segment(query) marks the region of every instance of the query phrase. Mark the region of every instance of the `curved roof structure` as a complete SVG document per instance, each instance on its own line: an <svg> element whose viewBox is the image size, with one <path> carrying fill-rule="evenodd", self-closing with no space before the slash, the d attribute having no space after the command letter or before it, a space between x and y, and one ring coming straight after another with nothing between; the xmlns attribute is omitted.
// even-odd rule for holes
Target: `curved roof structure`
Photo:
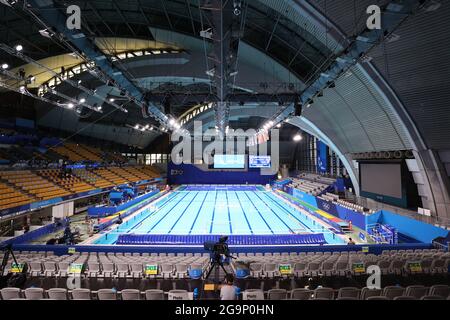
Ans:
<svg viewBox="0 0 450 320"><path fill-rule="evenodd" d="M292 117L290 122L326 142L340 156L359 193L357 154L384 151L411 150L415 157L407 162L425 206L437 217L450 219L450 103L450 42L449 31L450 3L446 1L410 1L402 1L410 9L386 36L340 74L304 104L302 117ZM135 87L150 105L149 112L164 112L164 102L169 96L172 116L183 119L187 128L192 120L203 119L205 128L214 126L216 121L215 108L206 108L187 119L190 110L199 110L198 106L209 102L214 95L216 83L207 73L215 43L200 35L209 24L203 8L212 1L182 0L75 0L70 3L81 7L83 43L75 38L76 33L66 33L62 38L80 53L97 52L97 62L107 59L113 64L112 72L129 80L128 89ZM281 106L289 106L297 94L305 93L348 52L348 47L366 32L367 7L375 3L385 10L401 2L394 0L329 1L325 0L242 0L237 57L237 73L230 84L230 92L235 96L229 103L228 118L241 120L256 116L273 120ZM142 118L142 100L129 102L126 113L116 112L109 99L123 100L128 96L88 68L71 74L71 79L89 84L99 97L86 96L88 105L103 105L102 114L94 113L89 118L81 118L73 112L41 102L36 105L41 125L54 126L63 114L67 130L78 131L85 123L94 122L88 134L114 140L118 131L123 130L122 143L145 147L164 129L164 124L156 118ZM64 42L41 36L44 25L52 32L64 27L56 14L65 14L65 0L42 1L34 0L25 11L16 6L2 6L0 13L0 42L11 45L21 42L27 49L23 52L28 58L46 65L56 72L71 70L82 63ZM4 51L0 53L0 61L6 61L17 70L24 68L26 72L36 72L36 65ZM64 81L53 85L63 94L79 97L83 92ZM128 132L137 123L150 123L156 130L144 134ZM37 75L36 88L47 88L52 77L47 71ZM50 5L55 10L54 19L43 11Z"/></svg>

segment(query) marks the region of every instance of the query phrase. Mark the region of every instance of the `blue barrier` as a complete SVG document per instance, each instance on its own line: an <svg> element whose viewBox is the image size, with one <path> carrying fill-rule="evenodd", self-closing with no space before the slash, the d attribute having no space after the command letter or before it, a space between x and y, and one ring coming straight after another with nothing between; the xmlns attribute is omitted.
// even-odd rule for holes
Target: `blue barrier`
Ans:
<svg viewBox="0 0 450 320"><path fill-rule="evenodd" d="M138 203L150 198L159 192L159 190L155 190L153 191L137 197L127 202L117 206L108 206L92 207L88 208L88 216L97 218L109 216L125 210Z"/></svg>
<svg viewBox="0 0 450 320"><path fill-rule="evenodd" d="M63 228L63 225L58 225L54 223L53 223L32 231L30 231L21 235L5 241L0 243L1 245L5 245L14 244L14 245L21 244L29 242L46 235L57 231Z"/></svg>
<svg viewBox="0 0 450 320"><path fill-rule="evenodd" d="M219 180L221 184L262 184L260 185L270 184L275 179L276 175L261 175L261 169L252 169L237 171L225 171L227 170L220 171L216 170L204 171L195 166L196 165L186 164L176 165L171 162L168 166L168 171L167 176L169 184L181 185L186 184L216 184Z"/></svg>
<svg viewBox="0 0 450 320"><path fill-rule="evenodd" d="M409 237L425 243L431 243L435 238L442 237L446 237L450 231L420 221L384 210L382 210L366 218L371 224L377 223L385 225L391 225L395 227L399 233L403 234Z"/></svg>
<svg viewBox="0 0 450 320"><path fill-rule="evenodd" d="M316 234L300 234L278 235L230 235L228 238L228 244L241 246L252 245L264 246L281 245L318 245L326 243L324 236L321 232ZM199 245L203 246L204 243L210 241L218 241L221 236L213 235L171 235L135 234L120 234L117 241L117 245L173 245L177 246L182 245Z"/></svg>

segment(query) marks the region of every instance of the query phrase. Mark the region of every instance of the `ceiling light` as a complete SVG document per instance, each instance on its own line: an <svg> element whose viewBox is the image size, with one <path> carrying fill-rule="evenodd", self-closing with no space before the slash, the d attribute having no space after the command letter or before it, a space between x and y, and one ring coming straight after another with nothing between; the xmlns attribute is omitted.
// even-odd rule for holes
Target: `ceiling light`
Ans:
<svg viewBox="0 0 450 320"><path fill-rule="evenodd" d="M79 103L81 103L82 104L86 102L86 99L85 98L81 98L79 101Z"/></svg>
<svg viewBox="0 0 450 320"><path fill-rule="evenodd" d="M302 140L302 136L300 134L296 134L293 138L293 141L298 142Z"/></svg>
<svg viewBox="0 0 450 320"><path fill-rule="evenodd" d="M67 105L69 109L70 109L74 108L74 104L72 103L68 103L68 105Z"/></svg>
<svg viewBox="0 0 450 320"><path fill-rule="evenodd" d="M138 128L139 130L139 125L137 123L134 128L137 130Z"/></svg>
<svg viewBox="0 0 450 320"><path fill-rule="evenodd" d="M280 128L281 128L281 123L278 123L280 124L276 124L278 125L275 127Z"/></svg>
<svg viewBox="0 0 450 320"><path fill-rule="evenodd" d="M175 120L174 119L170 119L169 121L169 125L173 126L175 124Z"/></svg>
<svg viewBox="0 0 450 320"><path fill-rule="evenodd" d="M9 68L9 65L6 63L5 63L1 65L2 69L4 69L4 70Z"/></svg>
<svg viewBox="0 0 450 320"><path fill-rule="evenodd" d="M26 87L23 85L19 87L19 91L22 93L26 92Z"/></svg>
<svg viewBox="0 0 450 320"><path fill-rule="evenodd" d="M109 101L110 102L114 102L116 100L114 98L110 98Z"/></svg>
<svg viewBox="0 0 450 320"><path fill-rule="evenodd" d="M19 45L16 46L15 49L18 53L19 52L23 50L23 46L19 44Z"/></svg>

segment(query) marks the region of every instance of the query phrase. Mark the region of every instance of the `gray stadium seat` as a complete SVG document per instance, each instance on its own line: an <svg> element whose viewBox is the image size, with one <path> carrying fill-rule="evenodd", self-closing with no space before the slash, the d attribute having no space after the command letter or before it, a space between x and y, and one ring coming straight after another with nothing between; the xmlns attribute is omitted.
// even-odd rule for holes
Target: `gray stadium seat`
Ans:
<svg viewBox="0 0 450 320"><path fill-rule="evenodd" d="M185 290L170 290L168 293L168 300L189 300L189 295L187 291Z"/></svg>
<svg viewBox="0 0 450 320"><path fill-rule="evenodd" d="M129 274L129 267L128 263L117 263L116 266L117 269L116 274L118 278L126 278Z"/></svg>
<svg viewBox="0 0 450 320"><path fill-rule="evenodd" d="M246 289L242 294L243 301L244 300L264 300L264 293L262 290L258 289Z"/></svg>
<svg viewBox="0 0 450 320"><path fill-rule="evenodd" d="M308 289L302 288L296 288L291 291L291 299L296 300L309 300L312 298L313 292L313 291Z"/></svg>
<svg viewBox="0 0 450 320"><path fill-rule="evenodd" d="M382 290L380 289L370 289L366 287L365 287L361 290L361 294L360 299L363 300L368 300L369 297L380 296L381 296L382 292Z"/></svg>
<svg viewBox="0 0 450 320"><path fill-rule="evenodd" d="M367 300L381 300L385 301L386 300L391 300L385 296L371 296L366 299Z"/></svg>
<svg viewBox="0 0 450 320"><path fill-rule="evenodd" d="M425 295L427 296L423 296L419 299L422 300L445 300L445 298L441 296L433 295Z"/></svg>
<svg viewBox="0 0 450 320"><path fill-rule="evenodd" d="M450 294L450 286L446 285L434 285L432 286L431 286L429 291L429 295L438 296L444 297L445 298L449 296Z"/></svg>
<svg viewBox="0 0 450 320"><path fill-rule="evenodd" d="M78 289L73 289L71 295L72 293L72 299L75 300L91 300L91 290L83 288L76 288Z"/></svg>
<svg viewBox="0 0 450 320"><path fill-rule="evenodd" d="M115 272L115 265L112 263L106 262L108 263L102 263L102 273L103 277L108 278L112 278Z"/></svg>
<svg viewBox="0 0 450 320"><path fill-rule="evenodd" d="M49 277L51 277L55 275L57 271L56 264L54 261L46 261L48 262L44 262L44 276Z"/></svg>
<svg viewBox="0 0 450 320"><path fill-rule="evenodd" d="M344 287L339 289L337 298L346 298L348 297L355 298L359 299L360 295L360 291L358 288L354 287Z"/></svg>
<svg viewBox="0 0 450 320"><path fill-rule="evenodd" d="M143 265L142 263L138 263L134 262L136 263L131 263L131 276L134 278L142 278L143 274Z"/></svg>
<svg viewBox="0 0 450 320"><path fill-rule="evenodd" d="M393 300L418 300L417 298L410 296L396 296L398 297L394 297Z"/></svg>
<svg viewBox="0 0 450 320"><path fill-rule="evenodd" d="M161 266L161 273L164 279L168 278L172 278L173 276L173 266L172 264L164 263Z"/></svg>
<svg viewBox="0 0 450 320"><path fill-rule="evenodd" d="M181 278L182 279L186 277L187 277L188 273L188 267L186 264L182 263L179 263L175 265L175 274L177 278Z"/></svg>
<svg viewBox="0 0 450 320"><path fill-rule="evenodd" d="M56 300L68 300L67 289L61 288L52 288L47 290L47 294L49 298L49 299Z"/></svg>
<svg viewBox="0 0 450 320"><path fill-rule="evenodd" d="M117 294L115 290L109 289L99 289L97 292L98 301L99 300L117 300Z"/></svg>
<svg viewBox="0 0 450 320"><path fill-rule="evenodd" d="M91 277L96 277L100 274L101 270L100 268L100 264L96 262L88 262L88 276Z"/></svg>
<svg viewBox="0 0 450 320"><path fill-rule="evenodd" d="M123 300L141 300L141 295L139 290L135 289L123 289L121 292L122 301Z"/></svg>
<svg viewBox="0 0 450 320"><path fill-rule="evenodd" d="M44 290L41 288L28 288L24 290L24 292L25 298L28 300L39 300L44 299Z"/></svg>
<svg viewBox="0 0 450 320"><path fill-rule="evenodd" d="M392 286L388 286L384 288L383 291L382 295L385 296L390 299L394 299L396 297L401 296L404 294L404 290L406 290L402 287Z"/></svg>
<svg viewBox="0 0 450 320"><path fill-rule="evenodd" d="M260 278L263 274L263 267L261 263L250 263L249 267L250 269L250 275L255 278Z"/></svg>
<svg viewBox="0 0 450 320"><path fill-rule="evenodd" d="M274 263L265 263L264 266L264 276L270 278L272 278L280 276L279 270L278 269L278 265Z"/></svg>
<svg viewBox="0 0 450 320"><path fill-rule="evenodd" d="M154 289L148 289L150 290L146 290L145 293L146 300L164 300L164 293L162 290Z"/></svg>
<svg viewBox="0 0 450 320"><path fill-rule="evenodd" d="M314 299L316 300L319 298L323 298L332 300L334 296L334 292L332 288L324 287L320 288L318 288L314 290Z"/></svg>
<svg viewBox="0 0 450 320"><path fill-rule="evenodd" d="M405 291L405 296L409 296L419 299L423 296L427 295L427 294L429 290L428 288L422 285L411 285L413 286L408 286Z"/></svg>
<svg viewBox="0 0 450 320"><path fill-rule="evenodd" d="M287 291L284 289L272 289L268 291L267 298L269 300L286 300L287 298Z"/></svg>
<svg viewBox="0 0 450 320"><path fill-rule="evenodd" d="M17 298L21 298L21 290L18 288L4 288L0 290L2 300L9 300Z"/></svg>
<svg viewBox="0 0 450 320"><path fill-rule="evenodd" d="M308 264L304 262L299 262L294 264L294 275L297 277L303 277L307 272L307 270Z"/></svg>
<svg viewBox="0 0 450 320"><path fill-rule="evenodd" d="M41 262L32 262L29 264L30 266L29 274L32 276L41 276L43 271Z"/></svg>

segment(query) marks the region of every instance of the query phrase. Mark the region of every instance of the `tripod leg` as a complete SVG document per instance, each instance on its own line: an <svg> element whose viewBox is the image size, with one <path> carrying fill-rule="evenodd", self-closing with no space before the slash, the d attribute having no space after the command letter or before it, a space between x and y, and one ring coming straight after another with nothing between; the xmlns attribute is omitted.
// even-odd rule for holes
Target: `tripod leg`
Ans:
<svg viewBox="0 0 450 320"><path fill-rule="evenodd" d="M206 281L209 277L214 268L215 268L216 264L215 262L212 262L205 278Z"/></svg>
<svg viewBox="0 0 450 320"><path fill-rule="evenodd" d="M225 269L223 264L221 262L220 266L224 272L226 276L227 274L228 276L228 273L226 269Z"/></svg>

